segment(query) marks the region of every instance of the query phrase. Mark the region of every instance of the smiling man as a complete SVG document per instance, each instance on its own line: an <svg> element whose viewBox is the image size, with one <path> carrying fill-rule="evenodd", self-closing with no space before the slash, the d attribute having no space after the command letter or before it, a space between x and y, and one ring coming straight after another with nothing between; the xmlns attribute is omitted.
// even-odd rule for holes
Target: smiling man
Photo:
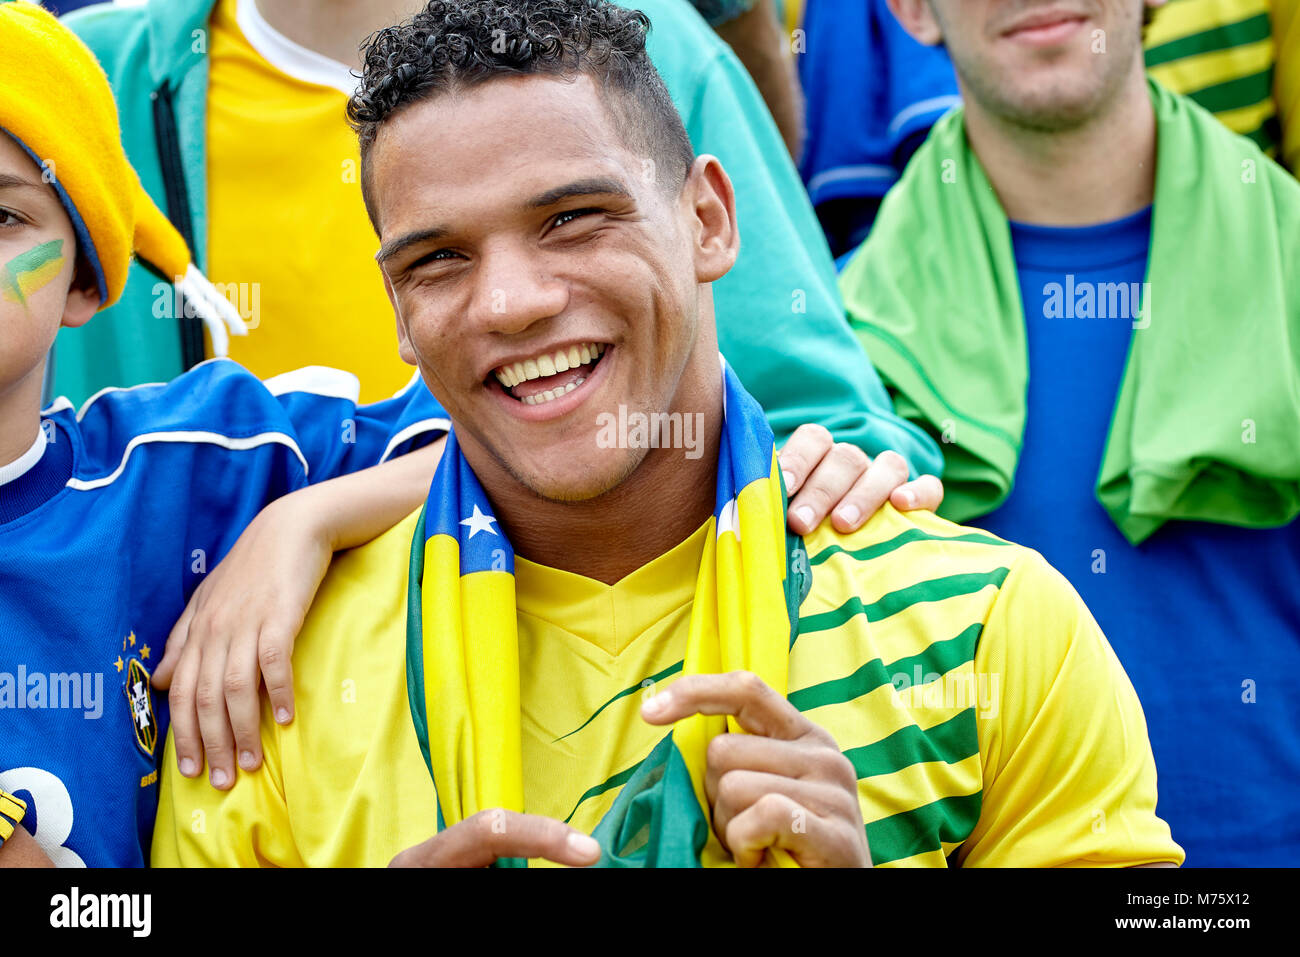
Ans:
<svg viewBox="0 0 1300 957"><path fill-rule="evenodd" d="M904 415L944 440L946 500L941 513L1037 548L1074 584L1115 646L1147 709L1161 780L1162 811L1197 866L1286 866L1300 855L1300 822L1294 813L1300 751L1294 708L1300 690L1300 310L1300 185L1247 138L1233 134L1196 103L1147 80L1141 46L1142 15L1160 4L1134 0L889 0L901 23L923 43L943 43L953 58L965 106L942 119L885 202L873 233L841 275L850 316ZM1157 15L1180 17L1177 3Z"/></svg>
<svg viewBox="0 0 1300 957"><path fill-rule="evenodd" d="M740 243L731 183L716 157L695 155L645 48L645 18L598 0L434 0L420 15L373 38L350 114L360 133L365 191L404 354L449 411L454 430L423 510L333 565L296 646L299 719L286 728L264 721L265 765L224 794L173 774L165 777L154 864L474 866L535 860L574 865L1132 865L1180 862L1182 853L1155 812L1155 773L1139 701L1078 596L1033 552L923 514L884 509L851 535L824 524L802 540L783 531L783 488L763 414L719 356L711 285L731 269ZM601 422L618 413L702 418L701 455L661 442L600 442Z"/></svg>

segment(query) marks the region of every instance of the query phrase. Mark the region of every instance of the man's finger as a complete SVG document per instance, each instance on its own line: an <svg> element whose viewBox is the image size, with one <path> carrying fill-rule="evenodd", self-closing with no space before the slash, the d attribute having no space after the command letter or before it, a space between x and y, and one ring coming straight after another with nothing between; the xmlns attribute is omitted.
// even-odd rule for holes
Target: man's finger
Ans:
<svg viewBox="0 0 1300 957"><path fill-rule="evenodd" d="M262 758L261 740L259 731L261 709L259 697L260 679L258 668L258 644L256 636L245 632L232 641L227 659L223 690L238 763L243 771L254 771L260 766Z"/></svg>
<svg viewBox="0 0 1300 957"><path fill-rule="evenodd" d="M480 812L394 859L393 866L445 867L487 867L502 857L540 858L567 866L587 866L596 862L600 855L599 845L593 838L555 819L498 809L490 809Z"/></svg>
<svg viewBox="0 0 1300 957"><path fill-rule="evenodd" d="M897 509L905 511L917 509L937 511L943 500L944 491L941 479L932 475L923 475L917 479L900 486L891 493L890 501Z"/></svg>
<svg viewBox="0 0 1300 957"><path fill-rule="evenodd" d="M862 476L869 471L871 460L858 446L848 443L836 443L825 455L790 502L787 520L793 530L802 534L810 533L831 513ZM900 481L907 479L905 473Z"/></svg>
<svg viewBox="0 0 1300 957"><path fill-rule="evenodd" d="M294 710L293 681L291 660L297 629L285 629L267 625L262 630L258 640L257 651L258 661L276 722L283 725L292 721Z"/></svg>
<svg viewBox="0 0 1300 957"><path fill-rule="evenodd" d="M852 765L832 744L828 747L811 746L806 739L790 741L751 734L720 734L711 739L707 748L705 787L711 801L717 793L719 780L723 775L736 770L760 772L796 779L817 779L831 782L846 790L857 791L857 774ZM827 743L831 740L827 732Z"/></svg>
<svg viewBox="0 0 1300 957"><path fill-rule="evenodd" d="M188 639L189 626L194 614L194 599L192 598L171 630L164 647L164 655L151 674L151 684L154 688L164 690L168 689Z"/></svg>
<svg viewBox="0 0 1300 957"><path fill-rule="evenodd" d="M797 428L778 456L779 467L783 473L787 494L793 497L834 443L831 433L823 426L816 424L805 424Z"/></svg>
<svg viewBox="0 0 1300 957"><path fill-rule="evenodd" d="M851 803L857 800L856 795L835 784L820 780L802 780L765 772L738 769L729 771L717 779L709 794L715 832L725 841L726 829L732 820L769 794L780 794L791 799L795 804L821 817L853 817L857 809Z"/></svg>
<svg viewBox="0 0 1300 957"><path fill-rule="evenodd" d="M758 867L769 847L788 850L803 866L843 866L854 862L852 853L845 853L842 859L829 857L823 849L845 843L843 836L836 834L833 825L783 794L769 793L731 820L726 829L725 842L738 867Z"/></svg>
<svg viewBox="0 0 1300 957"><path fill-rule="evenodd" d="M888 500L892 492L908 481L908 467L903 457L891 450L882 453L873 460L866 472L857 478L853 486L834 508L832 514L832 526L843 534L855 531Z"/></svg>
<svg viewBox="0 0 1300 957"><path fill-rule="evenodd" d="M669 724L693 714L734 716L742 729L750 733L792 741L810 732L815 726L786 700L751 672L732 672L725 674L688 675L677 680L667 689L647 699L642 705L642 717L651 724L660 725Z"/></svg>

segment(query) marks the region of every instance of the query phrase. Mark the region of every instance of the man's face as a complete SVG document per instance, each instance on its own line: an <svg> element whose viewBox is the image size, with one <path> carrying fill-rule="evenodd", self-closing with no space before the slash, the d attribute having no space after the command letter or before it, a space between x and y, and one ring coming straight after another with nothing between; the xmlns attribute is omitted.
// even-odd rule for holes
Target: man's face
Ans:
<svg viewBox="0 0 1300 957"><path fill-rule="evenodd" d="M9 136L0 132L0 398L23 382L38 389L45 358L61 324L76 325L91 317L97 304L97 296L70 290L75 271L76 243L72 225L51 185L43 180L40 169Z"/></svg>
<svg viewBox="0 0 1300 957"><path fill-rule="evenodd" d="M1140 55L1144 0L931 0L928 5L967 93L987 112L1021 126L1042 131L1066 130L1083 124L1104 109L1134 70Z"/></svg>
<svg viewBox="0 0 1300 957"><path fill-rule="evenodd" d="M380 259L397 316L402 357L418 366L427 385L446 407L475 470L488 454L523 486L550 500L582 500L608 491L629 476L645 457L645 450L600 447L598 415L606 411L671 412L698 338L701 283L711 280L699 267L691 190L657 181L655 164L623 142L591 80L530 76L495 79L465 91L412 104L383 126L370 154L371 195L382 244Z"/></svg>

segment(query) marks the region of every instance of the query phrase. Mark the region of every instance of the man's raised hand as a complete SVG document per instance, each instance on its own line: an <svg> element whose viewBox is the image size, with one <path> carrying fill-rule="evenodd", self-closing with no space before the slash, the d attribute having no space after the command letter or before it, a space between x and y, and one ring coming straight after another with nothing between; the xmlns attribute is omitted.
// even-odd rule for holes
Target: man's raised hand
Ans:
<svg viewBox="0 0 1300 957"><path fill-rule="evenodd" d="M694 714L733 716L746 734L721 734L710 742L707 755L706 794L712 806L713 830L740 867L758 866L769 847L787 850L802 867L870 867L871 860L859 803L856 772L829 733L812 722L752 672L684 676L642 704L642 717L653 725L667 725Z"/></svg>

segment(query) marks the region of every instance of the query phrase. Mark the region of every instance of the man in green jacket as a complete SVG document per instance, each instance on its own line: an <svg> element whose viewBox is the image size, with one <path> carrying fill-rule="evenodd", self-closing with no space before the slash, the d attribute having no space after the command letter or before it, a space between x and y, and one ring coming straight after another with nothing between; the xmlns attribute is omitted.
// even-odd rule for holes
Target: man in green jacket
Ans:
<svg viewBox="0 0 1300 957"><path fill-rule="evenodd" d="M118 100L126 149L147 190L188 237L198 262L216 282L260 292L261 315L249 315L250 336L232 340L231 355L262 376L280 372L277 363L340 365L360 375L364 395L386 385L387 367L366 368L363 352L377 339L391 362L391 323L374 263L342 255L358 235L373 253L373 235L342 225L338 217L364 216L356 176L348 181L348 158L318 146L291 108L276 116L269 94L229 106L253 67L265 68L257 83L294 80L318 93L329 83L341 92L359 40L392 19L391 4L321 2L321 16L297 22L281 0L155 0L139 7L101 5L77 12L67 20L104 63ZM635 0L652 21L650 53L682 114L696 151L718 155L733 178L747 241L736 268L717 288L721 350L766 411L780 443L801 423L815 422L872 455L889 448L901 452L914 472L938 472L938 449L920 429L895 417L887 395L846 324L829 252L775 124L743 67L684 0ZM122 301L87 328L62 333L55 349L54 390L78 400L105 386L167 380L206 355L201 329L154 292L156 279L135 266ZM336 187L342 162L343 191L323 195L312 179L326 165ZM292 149L272 154L276 135L293 139ZM223 212L223 190L245 190ZM246 135L230 136L231 116L245 125ZM266 161L247 166L258 149L266 149ZM340 92L337 123L344 128Z"/></svg>

